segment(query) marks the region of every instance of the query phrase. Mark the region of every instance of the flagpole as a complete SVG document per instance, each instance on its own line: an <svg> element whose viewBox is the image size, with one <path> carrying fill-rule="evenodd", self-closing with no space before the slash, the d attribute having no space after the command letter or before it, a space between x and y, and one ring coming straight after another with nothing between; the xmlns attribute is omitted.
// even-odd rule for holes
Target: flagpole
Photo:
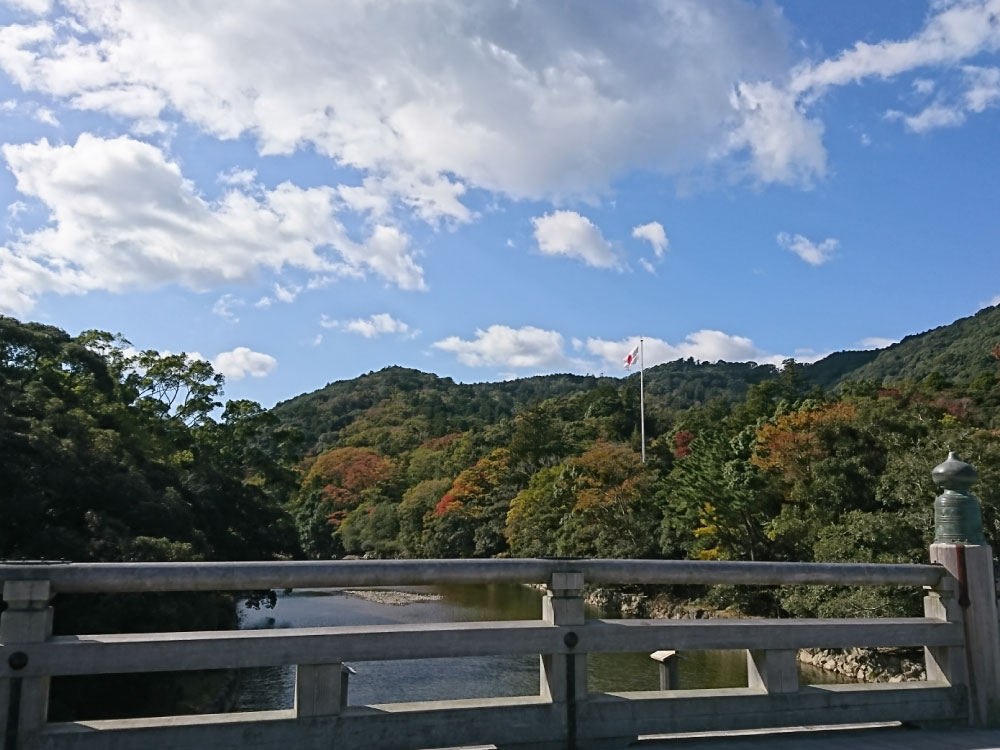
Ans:
<svg viewBox="0 0 1000 750"><path fill-rule="evenodd" d="M643 379L644 363L643 340L644 339L640 338L640 413L641 435L641 460L644 464L646 459L645 442L644 415L644 392Z"/></svg>

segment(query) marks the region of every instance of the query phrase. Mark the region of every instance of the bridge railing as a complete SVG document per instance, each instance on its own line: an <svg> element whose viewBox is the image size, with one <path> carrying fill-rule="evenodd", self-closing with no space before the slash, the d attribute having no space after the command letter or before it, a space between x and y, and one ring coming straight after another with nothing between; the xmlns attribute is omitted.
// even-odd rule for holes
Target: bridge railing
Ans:
<svg viewBox="0 0 1000 750"><path fill-rule="evenodd" d="M15 684L19 704L6 720L15 719L19 748L75 748L272 747L284 742L299 748L422 748L477 744L515 746L624 746L641 735L680 731L887 720L968 720L967 677L959 582L941 565L882 565L615 560L436 560L236 563L0 565L8 609L0 617L0 681L9 704ZM55 593L252 590L274 588L396 586L434 583L542 583L547 588L540 620L304 628L265 630L51 636L49 599ZM896 585L927 588L927 616L919 618L839 619L604 620L584 618L584 586L596 584ZM47 682L54 676L279 666L296 666L296 696L293 710L150 719L46 723ZM538 695L495 699L401 703L362 707L342 706L342 662L526 654L540 655ZM746 688L587 694L587 655L593 653L663 650L746 649L749 679ZM799 686L796 665L797 648L925 647L929 680L920 683Z"/></svg>

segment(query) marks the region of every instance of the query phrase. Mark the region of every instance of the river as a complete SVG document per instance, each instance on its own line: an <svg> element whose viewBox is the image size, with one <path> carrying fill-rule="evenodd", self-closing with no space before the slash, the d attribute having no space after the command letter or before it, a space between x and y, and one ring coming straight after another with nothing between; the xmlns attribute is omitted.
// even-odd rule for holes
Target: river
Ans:
<svg viewBox="0 0 1000 750"><path fill-rule="evenodd" d="M518 585L397 587L390 590L355 591L335 589L306 589L279 593L275 609L252 610L241 607L242 629L540 619L542 592ZM356 673L350 677L349 705L393 702L528 695L538 694L538 658L495 656L349 663ZM647 653L633 654L592 654L587 662L590 691L657 690L659 670ZM700 651L681 653L679 675L680 689L746 686L745 651ZM292 707L294 691L294 668L288 667L243 670L233 710L244 711ZM844 681L836 675L802 664L800 680L810 683ZM597 610L588 610L587 617L603 616Z"/></svg>

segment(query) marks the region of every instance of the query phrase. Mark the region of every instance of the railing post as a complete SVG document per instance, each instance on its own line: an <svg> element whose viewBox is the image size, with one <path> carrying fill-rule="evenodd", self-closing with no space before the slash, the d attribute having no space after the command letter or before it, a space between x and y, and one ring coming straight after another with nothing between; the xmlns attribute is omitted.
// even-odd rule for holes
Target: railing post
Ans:
<svg viewBox="0 0 1000 750"><path fill-rule="evenodd" d="M968 686L968 678L965 646L940 646L938 647L925 647L925 664L927 680L931 682L943 681L954 686ZM963 612L958 601L958 581L950 575L943 577L937 585L925 589L927 593L924 599L924 613L925 617L956 623L963 623Z"/></svg>
<svg viewBox="0 0 1000 750"><path fill-rule="evenodd" d="M327 716L338 715L347 703L348 693L348 681L350 669L341 663L301 664L296 666L294 706L297 717Z"/></svg>
<svg viewBox="0 0 1000 750"><path fill-rule="evenodd" d="M935 501L935 539L930 549L930 562L942 564L957 581L957 602L961 611L965 637L966 674L969 691L970 723L977 726L994 726L1000 724L1000 633L998 622L992 550L983 537L981 514L978 500L968 491L977 479L976 470L952 452L946 461L935 468L931 476L942 491ZM958 668L952 664L946 668L954 673Z"/></svg>
<svg viewBox="0 0 1000 750"><path fill-rule="evenodd" d="M799 688L797 662L797 649L769 649L767 650L747 650L748 686L752 688L762 689L771 694L798 692Z"/></svg>
<svg viewBox="0 0 1000 750"><path fill-rule="evenodd" d="M541 696L555 702L566 702L569 697L578 700L585 699L587 691L586 655L545 654L540 657L541 676L540 687ZM566 626L582 626L584 622L584 603L583 598L584 578L581 572L555 572L551 576L542 604L542 620L548 624ZM567 681L570 668L574 674L572 685ZM574 664L570 667L570 658Z"/></svg>
<svg viewBox="0 0 1000 750"><path fill-rule="evenodd" d="M51 586L48 580L4 581L3 596L7 608L0 616L0 643L6 645L27 644L44 642L52 633ZM29 748L47 721L49 685L50 677L29 678L10 678L6 690L0 689L0 693L6 693L6 701L0 705L3 728L4 748ZM21 652L16 652L10 656L10 666L16 669L15 661L23 666L27 666L27 657Z"/></svg>
<svg viewBox="0 0 1000 750"><path fill-rule="evenodd" d="M679 689L679 674L678 655L675 650L659 650L650 654L650 658L657 663L658 667L659 681L659 689L663 691Z"/></svg>
<svg viewBox="0 0 1000 750"><path fill-rule="evenodd" d="M587 697L587 654L541 654L540 659L540 696L565 709L565 725L566 747L570 750L577 750L578 704ZM550 625L569 626L583 626L585 620L583 594L584 576L579 572L553 572L547 585L547 591L542 602L542 620ZM573 631L569 631L563 639L568 647L573 648L578 641L578 635Z"/></svg>

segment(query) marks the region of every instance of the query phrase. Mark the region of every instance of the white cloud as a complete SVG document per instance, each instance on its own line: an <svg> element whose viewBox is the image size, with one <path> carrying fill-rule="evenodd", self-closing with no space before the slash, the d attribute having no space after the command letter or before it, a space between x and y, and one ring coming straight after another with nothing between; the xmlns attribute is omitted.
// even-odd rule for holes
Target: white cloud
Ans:
<svg viewBox="0 0 1000 750"><path fill-rule="evenodd" d="M987 301L981 304L980 309L993 306L1000 305L1000 294Z"/></svg>
<svg viewBox="0 0 1000 750"><path fill-rule="evenodd" d="M6 4L12 7L27 11L36 15L44 15L50 11L52 4L52 0L3 0Z"/></svg>
<svg viewBox="0 0 1000 750"><path fill-rule="evenodd" d="M385 334L399 334L406 338L413 338L420 334L418 330L411 330L408 324L400 320L394 318L388 313L372 314L367 318L361 318L344 321L333 320L325 315L321 316L320 325L326 328L338 329L357 334L370 339Z"/></svg>
<svg viewBox="0 0 1000 750"><path fill-rule="evenodd" d="M519 198L590 197L633 168L682 173L727 155L746 159L756 180L809 186L828 172L823 123L813 108L828 88L921 70L915 89L929 93L932 74L1000 49L1000 0L934 0L924 26L907 39L858 43L829 59L805 62L788 71L790 29L777 4L737 0L636 2L623 14L615 3L591 3L571 14L548 2L437 1L397 4L342 0L334 12L320 0L302 0L293 14L266 0L218 0L207 6L123 0L78 0L59 4L50 16L0 28L0 67L17 86L67 104L132 120L136 132L153 133L164 111L219 139L253 138L262 154L285 154L308 148L362 174L363 185L346 187L339 196L344 205L377 216L399 203L430 222L474 220L463 199L475 187ZM51 9L48 0L15 0L39 13Z"/></svg>
<svg viewBox="0 0 1000 750"><path fill-rule="evenodd" d="M657 258L662 258L669 245L669 241L665 233L664 227L658 222L654 221L647 224L637 226L633 228L632 237L639 239L643 239L649 242L652 247Z"/></svg>
<svg viewBox="0 0 1000 750"><path fill-rule="evenodd" d="M912 84L915 91L919 94L927 95L933 92L936 84L933 80L927 79L915 79Z"/></svg>
<svg viewBox="0 0 1000 750"><path fill-rule="evenodd" d="M981 112L1000 105L1000 68L993 67L963 66L961 70L962 85L959 90L941 94L929 105L913 116L896 110L886 111L885 118L891 120L901 120L911 132L921 133L940 128L961 126L966 120L968 114Z"/></svg>
<svg viewBox="0 0 1000 750"><path fill-rule="evenodd" d="M5 145L1 149L22 195L37 199L49 210L50 224L12 240L0 250L0 307L19 313L29 312L40 293L82 293L93 290L123 291L176 283L195 289L207 289L216 284L253 281L263 270L299 269L319 275L350 275L370 271L404 289L425 289L422 271L409 251L409 238L396 228L376 225L363 243L353 241L335 215L336 193L329 187L300 188L288 182L255 196L233 188L213 203L202 199L173 163L157 147L126 137L106 140L83 133L74 145L51 146L45 138L33 144Z"/></svg>
<svg viewBox="0 0 1000 750"><path fill-rule="evenodd" d="M552 255L563 255L576 258L593 267L606 268L616 268L619 263L618 258L598 228L587 218L573 211L558 210L540 217L533 218L534 236L542 253Z"/></svg>
<svg viewBox="0 0 1000 750"><path fill-rule="evenodd" d="M648 259L644 258L639 258L638 262L641 267L646 271L651 274L656 275L656 270L652 263Z"/></svg>
<svg viewBox="0 0 1000 750"><path fill-rule="evenodd" d="M792 235L782 232L777 235L777 242L783 247L798 255L801 259L814 266L819 266L830 260L839 245L839 241L833 238L828 238L822 242L816 243L799 234Z"/></svg>
<svg viewBox="0 0 1000 750"><path fill-rule="evenodd" d="M286 287L279 284L275 283L274 287L275 291L274 293L275 299L284 303L289 304L293 302L302 290L302 287L293 284Z"/></svg>
<svg viewBox="0 0 1000 750"><path fill-rule="evenodd" d="M37 107L34 111L33 115L34 119L41 123L56 127L60 125L59 121L51 109L44 107Z"/></svg>
<svg viewBox="0 0 1000 750"><path fill-rule="evenodd" d="M492 325L486 330L477 329L474 340L465 340L452 336L434 343L432 347L454 353L462 364L472 367L496 366L511 369L553 370L557 369L578 370L583 363L567 358L564 352L564 338L559 332L528 326L516 329L503 325Z"/></svg>
<svg viewBox="0 0 1000 750"><path fill-rule="evenodd" d="M213 314L217 315L228 321L235 323L239 322L239 319L235 312L235 308L241 307L245 304L245 300L228 293L221 296L214 304L212 310Z"/></svg>
<svg viewBox="0 0 1000 750"><path fill-rule="evenodd" d="M68 101L70 105L148 121L168 109L211 136L229 139L250 135L263 153L278 154L309 146L347 167L358 168L425 218L470 219L461 199L467 188L483 188L520 198L589 194L606 188L615 177L637 167L674 172L698 164L726 135L732 114L727 96L736 81L773 78L787 65L787 25L775 5L737 0L637 2L625 13L614 3L590 3L569 13L552 3L482 1L387 4L342 0L334 9L320 0L302 0L293 12L265 0L223 0L192 6L132 0L77 0L59 6L61 16L0 30L0 66L19 87Z"/></svg>
<svg viewBox="0 0 1000 750"><path fill-rule="evenodd" d="M217 180L224 185L235 186L245 189L251 188L256 182L257 173L255 169L249 169L234 167L229 170L224 172L220 172L217 176Z"/></svg>
<svg viewBox="0 0 1000 750"><path fill-rule="evenodd" d="M762 364L779 364L788 357L766 353L758 348L751 339L714 330L701 330L687 335L684 342L674 345L657 338L645 338L643 344L643 359L646 367L680 359L693 358L698 361L713 362L721 360L732 362L753 361ZM623 358L639 344L638 336L615 341L593 338L587 340L587 351L598 357L613 371L622 369Z"/></svg>
<svg viewBox="0 0 1000 750"><path fill-rule="evenodd" d="M922 29L908 39L874 43L860 42L836 56L816 63L803 62L792 71L787 81L775 78L746 76L734 89L732 103L738 122L723 153L748 152L751 158L753 172L758 180L808 186L826 174L826 150L822 142L823 124L818 118L809 116L809 111L829 88L860 82L869 78L889 79L906 72L933 67L952 68L981 53L1000 50L1000 0L941 0L932 3L932 12ZM959 106L939 102L912 118L902 117L911 131L922 132L934 127L960 124L964 119L962 108L972 108L969 103ZM918 93L930 93L934 86L930 81L922 79L914 83Z"/></svg>
<svg viewBox="0 0 1000 750"><path fill-rule="evenodd" d="M248 375L254 377L264 377L274 372L278 364L276 359L269 355L254 351L246 347L240 346L230 351L220 353L212 362L214 369L232 380L240 380Z"/></svg>
<svg viewBox="0 0 1000 750"><path fill-rule="evenodd" d="M341 198L350 209L358 213L369 212L373 218L381 217L389 214L391 207L391 194L378 183L370 178L366 178L360 186L338 185L337 190Z"/></svg>
<svg viewBox="0 0 1000 750"><path fill-rule="evenodd" d="M887 338L883 337L866 337L860 342L862 347L865 349L881 349L892 345L898 343L898 339Z"/></svg>
<svg viewBox="0 0 1000 750"><path fill-rule="evenodd" d="M965 113L952 107L935 104L926 108L916 115L900 117L911 132L921 133L944 127L954 127L963 124L965 120ZM892 113L888 119L896 119L897 113Z"/></svg>
<svg viewBox="0 0 1000 750"><path fill-rule="evenodd" d="M962 98L965 107L968 111L979 113L986 109L1000 105L1000 68L995 67L987 68L972 66L964 66L963 71L967 86Z"/></svg>
<svg viewBox="0 0 1000 750"><path fill-rule="evenodd" d="M822 139L824 128L821 121L807 116L805 107L794 93L781 88L770 82L740 83L732 94L732 105L740 119L740 124L731 134L728 146L730 152L749 151L754 173L759 180L808 187L818 178L824 177L827 169L826 152Z"/></svg>
<svg viewBox="0 0 1000 750"><path fill-rule="evenodd" d="M816 66L802 66L792 78L791 89L800 92L856 82L868 77L889 78L914 69L938 65L952 65L981 52L1000 50L1000 4L995 0L950 0L933 4L939 12L930 16L924 27L911 38L900 41L882 41L874 44L859 42L835 58L824 61Z"/></svg>

